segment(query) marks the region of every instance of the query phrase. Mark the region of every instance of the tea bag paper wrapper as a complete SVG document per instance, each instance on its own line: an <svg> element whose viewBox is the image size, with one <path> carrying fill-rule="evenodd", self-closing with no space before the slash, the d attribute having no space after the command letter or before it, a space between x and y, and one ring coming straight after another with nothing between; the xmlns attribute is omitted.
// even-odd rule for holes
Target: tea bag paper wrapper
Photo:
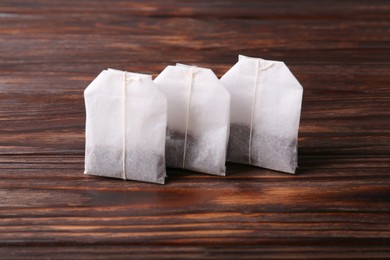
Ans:
<svg viewBox="0 0 390 260"><path fill-rule="evenodd" d="M215 74L209 69L179 64L175 66L167 66L154 81L167 98L168 102L168 113L166 147L166 167L181 168L204 173L216 175L225 175L226 170L225 166L227 145L229 130L230 95L219 81Z"/></svg>
<svg viewBox="0 0 390 260"><path fill-rule="evenodd" d="M239 60L220 80L225 86L231 95L231 121L227 160L231 162L251 165L294 174L297 166L297 139L300 117L303 88L285 64L281 62L248 57L240 55Z"/></svg>
<svg viewBox="0 0 390 260"><path fill-rule="evenodd" d="M150 75L139 74L109 69L101 72L86 89L84 93L86 112L86 140L85 163L85 174L133 180L163 184L166 176L165 163L165 145L167 110L167 102L165 97L154 84Z"/></svg>

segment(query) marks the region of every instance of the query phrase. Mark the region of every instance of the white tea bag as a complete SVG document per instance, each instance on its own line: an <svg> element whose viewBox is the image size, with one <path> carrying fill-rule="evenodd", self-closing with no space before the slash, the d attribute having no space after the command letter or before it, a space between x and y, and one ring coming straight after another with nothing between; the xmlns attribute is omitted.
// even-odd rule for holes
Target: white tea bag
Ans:
<svg viewBox="0 0 390 260"><path fill-rule="evenodd" d="M300 116L303 88L288 68L283 62L273 61L239 55L239 60L220 80L225 86L231 95L231 121L227 160L232 162L252 165L294 174L297 166L297 139Z"/></svg>
<svg viewBox="0 0 390 260"><path fill-rule="evenodd" d="M103 176L164 184L166 174L165 163L165 145L167 110L167 103L166 99L153 82L150 75L139 74L109 69L101 72L98 76L86 89L84 93L86 109L86 140L85 163L85 174Z"/></svg>
<svg viewBox="0 0 390 260"><path fill-rule="evenodd" d="M225 175L226 168L225 167L227 143L229 131L230 96L213 72L209 69L177 64L174 66L167 66L154 81L167 98L168 102L168 113L166 147L166 167L181 168L216 175Z"/></svg>

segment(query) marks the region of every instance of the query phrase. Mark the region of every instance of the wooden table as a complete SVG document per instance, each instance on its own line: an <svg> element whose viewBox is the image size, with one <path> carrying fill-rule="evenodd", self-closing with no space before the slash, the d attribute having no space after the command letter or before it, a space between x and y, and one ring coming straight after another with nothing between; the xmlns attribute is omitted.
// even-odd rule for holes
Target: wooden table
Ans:
<svg viewBox="0 0 390 260"><path fill-rule="evenodd" d="M289 0L266 1L210 0L187 1L172 0L160 1L1 0L0 8L0 258L57 259L110 259L123 258L140 259L204 258L208 259L275 258L390 258L390 2L388 1ZM227 164L227 177L210 176L179 170L168 170L169 177L165 186L103 178L83 175L85 110L83 100L83 90L100 71L108 67L157 75L165 66L179 62L212 68L220 76L236 62L238 54L285 61L305 88L299 142L299 169L295 176L253 167Z"/></svg>

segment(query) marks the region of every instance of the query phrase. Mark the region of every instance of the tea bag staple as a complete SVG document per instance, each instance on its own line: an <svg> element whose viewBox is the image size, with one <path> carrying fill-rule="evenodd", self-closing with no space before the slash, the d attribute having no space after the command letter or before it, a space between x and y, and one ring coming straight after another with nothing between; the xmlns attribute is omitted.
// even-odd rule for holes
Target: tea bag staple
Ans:
<svg viewBox="0 0 390 260"><path fill-rule="evenodd" d="M239 55L239 60L220 80L231 95L230 136L228 145L227 160L231 162L251 165L294 174L297 166L297 140L303 91L302 86L283 62L266 60Z"/></svg>
<svg viewBox="0 0 390 260"><path fill-rule="evenodd" d="M154 84L150 75L108 69L101 72L84 91L86 111L86 127L85 174L117 178L164 184L166 175L165 162L165 145L167 110L167 102L165 97Z"/></svg>
<svg viewBox="0 0 390 260"><path fill-rule="evenodd" d="M164 94L168 101L168 112L166 146L166 163L167 167L180 168L215 175L225 175L226 169L225 165L227 145L229 130L230 96L226 90L213 72L209 69L179 64L175 66L167 66L154 81L158 87Z"/></svg>

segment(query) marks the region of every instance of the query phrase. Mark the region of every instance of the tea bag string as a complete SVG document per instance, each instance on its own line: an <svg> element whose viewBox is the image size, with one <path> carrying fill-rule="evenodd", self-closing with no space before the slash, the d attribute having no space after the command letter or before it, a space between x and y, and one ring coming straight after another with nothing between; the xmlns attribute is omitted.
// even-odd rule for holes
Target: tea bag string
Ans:
<svg viewBox="0 0 390 260"><path fill-rule="evenodd" d="M252 105L251 116L250 129L249 144L248 151L249 149L248 156L248 161L250 165L251 163L251 150L252 144L253 130L253 126L255 107L257 95L257 91L260 80L259 79L261 70L262 71L264 71L270 68L275 64L273 63L272 63L266 66L262 67L260 65L261 60L257 58L256 63L255 78L253 90L253 96Z"/></svg>
<svg viewBox="0 0 390 260"><path fill-rule="evenodd" d="M126 176L126 160L127 154L126 149L126 145L127 139L126 141L127 134L126 136L127 131L126 126L127 112L126 114L127 108L127 84L136 81L140 81L139 77L132 78L128 78L127 76L127 72L124 72L123 77L123 84L122 91L123 103L122 101L123 107L122 106L123 112L123 128L122 149L122 177L125 181L127 179Z"/></svg>
<svg viewBox="0 0 390 260"><path fill-rule="evenodd" d="M189 117L190 103L192 91L194 75L195 66L190 67L187 77L188 75L188 83L189 87L188 94L186 110L186 120L185 131L184 142L183 155L183 159L182 168L186 167L185 166L186 152L187 144L187 140L189 121Z"/></svg>
<svg viewBox="0 0 390 260"><path fill-rule="evenodd" d="M256 60L255 80L254 82L253 93L252 105L251 114L250 130L249 141L249 145L248 150L249 148L248 155L248 161L250 165L251 163L251 151L252 141L253 127L254 111L256 100L256 96L258 84L259 73L260 63L260 59Z"/></svg>
<svg viewBox="0 0 390 260"><path fill-rule="evenodd" d="M122 177L125 181L126 179L126 131L126 113L127 95L126 91L127 81L127 76L126 72L124 72L123 77L123 86L122 90L123 102L122 101L123 107L122 106L123 112L123 129L122 148Z"/></svg>

